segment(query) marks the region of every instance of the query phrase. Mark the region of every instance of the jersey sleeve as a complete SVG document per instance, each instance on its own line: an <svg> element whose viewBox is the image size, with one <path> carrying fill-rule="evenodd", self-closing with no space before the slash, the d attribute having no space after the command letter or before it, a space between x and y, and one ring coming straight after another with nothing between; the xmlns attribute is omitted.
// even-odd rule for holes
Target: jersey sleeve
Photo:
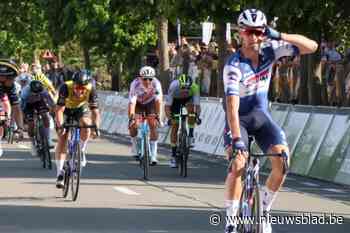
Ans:
<svg viewBox="0 0 350 233"><path fill-rule="evenodd" d="M129 103L134 104L136 104L137 98L136 87L135 89L136 85L136 81L135 80L131 83L129 93Z"/></svg>
<svg viewBox="0 0 350 233"><path fill-rule="evenodd" d="M272 48L274 52L275 58L275 60L277 60L282 57L289 56L296 56L300 54L298 47L287 42L280 40L282 41L271 41Z"/></svg>
<svg viewBox="0 0 350 233"><path fill-rule="evenodd" d="M198 85L197 84L193 84L191 88L192 90L193 95L192 100L193 98L193 104L196 105L200 105L200 90Z"/></svg>
<svg viewBox="0 0 350 233"><path fill-rule="evenodd" d="M179 88L178 82L179 81L175 80L173 81L172 81L169 87L167 97L166 95L165 105L167 106L171 106L173 102L174 96L174 94L177 88Z"/></svg>
<svg viewBox="0 0 350 233"><path fill-rule="evenodd" d="M234 95L239 96L239 83L241 79L242 75L240 69L237 67L231 64L226 64L224 67L223 73L224 85L225 96L230 96Z"/></svg>
<svg viewBox="0 0 350 233"><path fill-rule="evenodd" d="M92 87L89 98L89 106L91 109L98 108L98 97L97 93L96 88L97 87L93 86Z"/></svg>
<svg viewBox="0 0 350 233"><path fill-rule="evenodd" d="M19 104L19 95L18 97L16 86L13 84L12 86L7 88L6 86L6 93L10 101L11 106Z"/></svg>
<svg viewBox="0 0 350 233"><path fill-rule="evenodd" d="M68 96L68 86L65 84L61 85L61 86L59 90L59 94L57 102L58 107L59 106L65 106L65 101Z"/></svg>
<svg viewBox="0 0 350 233"><path fill-rule="evenodd" d="M156 78L155 86L156 94L155 92L155 97L157 100L161 100L163 96L163 94L161 84L159 80L157 79Z"/></svg>

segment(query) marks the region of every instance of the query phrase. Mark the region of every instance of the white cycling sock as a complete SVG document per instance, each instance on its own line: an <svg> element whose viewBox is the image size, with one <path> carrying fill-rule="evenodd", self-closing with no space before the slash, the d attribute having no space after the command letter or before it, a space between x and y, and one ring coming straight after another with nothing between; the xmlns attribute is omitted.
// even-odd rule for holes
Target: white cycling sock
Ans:
<svg viewBox="0 0 350 233"><path fill-rule="evenodd" d="M239 208L239 200L225 200L226 215L227 217L226 221L226 225L237 225L232 221L234 220L233 217L237 215L237 212Z"/></svg>
<svg viewBox="0 0 350 233"><path fill-rule="evenodd" d="M132 149L132 153L136 154L137 152L137 137L135 136L136 137L131 137L131 143L132 145L131 144Z"/></svg>
<svg viewBox="0 0 350 233"><path fill-rule="evenodd" d="M62 170L63 170L64 164L65 161L63 160L56 160L56 165L57 177L60 175Z"/></svg>
<svg viewBox="0 0 350 233"><path fill-rule="evenodd" d="M277 195L277 192L275 192L269 189L268 187L264 186L260 189L260 197L262 201L263 209L265 211L270 211L273 203Z"/></svg>
<svg viewBox="0 0 350 233"><path fill-rule="evenodd" d="M153 141L150 141L150 153L151 157L156 158L157 156L157 140Z"/></svg>
<svg viewBox="0 0 350 233"><path fill-rule="evenodd" d="M80 142L81 146L81 150L82 152L86 152L87 146L87 144L88 140L83 141L82 139Z"/></svg>

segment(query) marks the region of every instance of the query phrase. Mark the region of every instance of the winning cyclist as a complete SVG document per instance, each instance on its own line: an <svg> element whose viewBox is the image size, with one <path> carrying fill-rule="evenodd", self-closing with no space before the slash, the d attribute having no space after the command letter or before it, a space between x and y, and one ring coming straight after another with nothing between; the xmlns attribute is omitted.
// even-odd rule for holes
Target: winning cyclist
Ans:
<svg viewBox="0 0 350 233"><path fill-rule="evenodd" d="M189 135L190 140L190 145L194 145L194 129L196 118L197 117L198 119L201 111L200 104L200 97L199 86L193 82L191 77L185 74L181 74L178 78L173 80L170 85L167 96L165 106L165 112L168 119L171 119L171 138L172 158L170 161L170 165L173 169L177 167L176 161L177 139L177 134L179 126L179 118L180 110L182 106L186 106L189 115L188 119Z"/></svg>
<svg viewBox="0 0 350 233"><path fill-rule="evenodd" d="M237 214L242 187L241 186L241 177L246 159L246 155L248 143L248 135L253 135L263 152L274 153L289 152L285 135L283 131L272 119L268 110L268 103L267 94L271 76L271 72L273 63L283 56L295 56L301 54L307 54L315 52L318 46L316 42L301 35L293 34L281 33L273 29L268 26L265 14L259 10L253 9L247 9L240 14L237 23L239 27L239 33L242 47L228 59L224 68L223 75L226 100L226 114L228 125L226 131L226 137L231 134L232 138L225 138L226 146L232 146L234 153L234 161L231 170L226 179L226 184L227 188L225 205L227 215L230 219ZM262 187L260 196L262 200L263 210L267 215L270 210L274 199L285 178L283 174L283 163L282 158L278 157L271 157L272 170L266 182L266 186ZM236 225L231 221L227 221L225 232L229 233L236 232ZM263 222L263 232L268 233L272 232L270 223Z"/></svg>
<svg viewBox="0 0 350 233"><path fill-rule="evenodd" d="M59 98L57 102L56 115L56 124L58 139L55 156L56 160L57 176L56 188L62 188L64 184L63 177L63 168L66 157L68 132L63 129L62 127L64 120L71 117L79 122L83 126L94 124L98 130L99 126L100 118L96 88L92 85L91 78L92 80L91 73L85 69L75 72L71 81L68 81L61 85L59 92ZM82 127L80 136L81 138L81 151L83 155L81 165L86 167L86 153L87 143L90 136L90 129ZM93 137L98 136L94 134Z"/></svg>
<svg viewBox="0 0 350 233"><path fill-rule="evenodd" d="M132 147L132 153L137 157L137 135L138 123L134 115L140 113L145 113L150 127L150 159L151 165L155 165L158 163L157 156L157 146L158 134L157 130L162 102L162 90L161 85L159 81L156 77L155 71L152 67L148 66L143 66L139 72L139 76L132 82L130 86L129 99L128 111L129 121L129 132L131 137Z"/></svg>

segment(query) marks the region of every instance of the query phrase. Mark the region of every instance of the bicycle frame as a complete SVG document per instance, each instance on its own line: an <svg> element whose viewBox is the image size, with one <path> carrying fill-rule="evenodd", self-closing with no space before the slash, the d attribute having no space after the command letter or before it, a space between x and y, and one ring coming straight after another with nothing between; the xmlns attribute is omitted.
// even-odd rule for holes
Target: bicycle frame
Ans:
<svg viewBox="0 0 350 233"><path fill-rule="evenodd" d="M140 158L142 159L145 153L143 145L145 140L149 137L150 128L148 122L147 123L147 119L145 116L141 116L141 122L138 127L138 138L140 141L139 140L138 151L139 149L138 153L140 154Z"/></svg>

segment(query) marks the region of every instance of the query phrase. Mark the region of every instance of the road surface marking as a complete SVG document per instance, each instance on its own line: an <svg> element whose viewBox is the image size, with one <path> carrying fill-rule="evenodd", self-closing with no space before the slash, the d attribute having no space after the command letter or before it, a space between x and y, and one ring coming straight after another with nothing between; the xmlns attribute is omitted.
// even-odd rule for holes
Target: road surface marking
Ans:
<svg viewBox="0 0 350 233"><path fill-rule="evenodd" d="M24 145L20 144L16 145L20 148L25 149L29 149L29 146Z"/></svg>
<svg viewBox="0 0 350 233"><path fill-rule="evenodd" d="M120 186L118 187L113 187L113 189L119 192L129 195L140 195L139 193L135 192L134 191L130 189L125 187Z"/></svg>

